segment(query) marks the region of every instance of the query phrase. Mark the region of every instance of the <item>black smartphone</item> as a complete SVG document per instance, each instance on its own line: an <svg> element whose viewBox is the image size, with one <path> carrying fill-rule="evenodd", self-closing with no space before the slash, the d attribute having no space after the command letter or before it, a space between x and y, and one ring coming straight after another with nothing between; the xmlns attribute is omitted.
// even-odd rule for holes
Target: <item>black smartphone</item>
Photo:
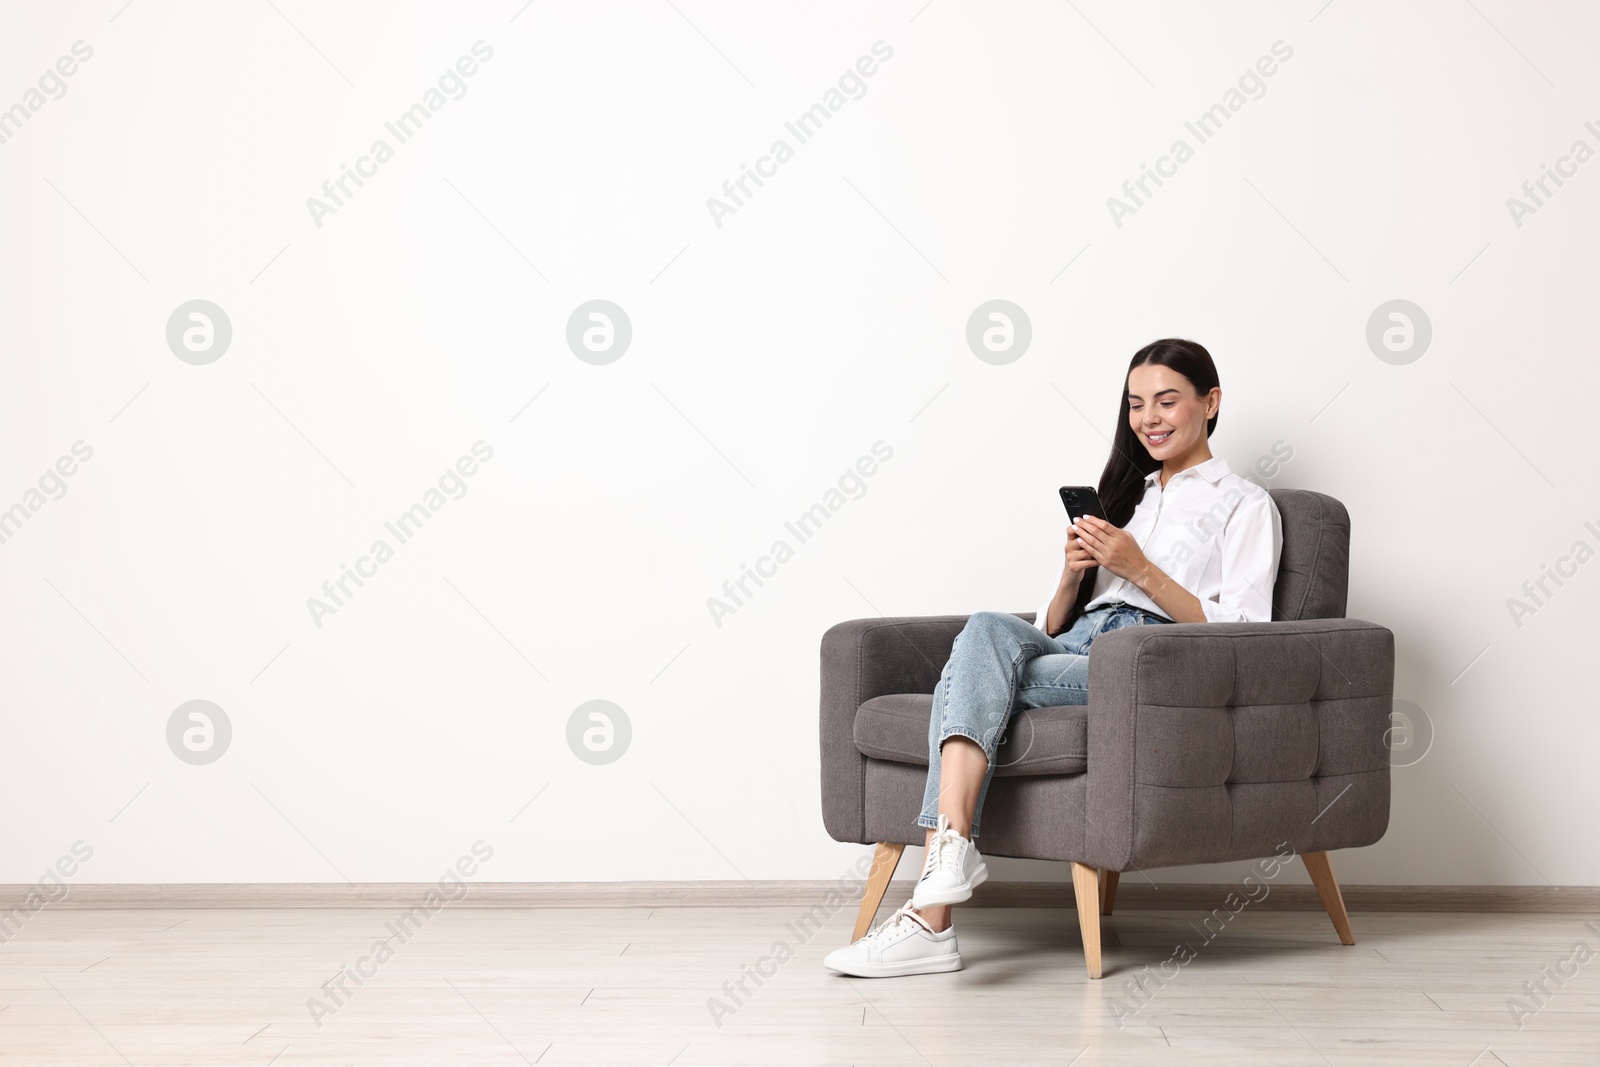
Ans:
<svg viewBox="0 0 1600 1067"><path fill-rule="evenodd" d="M1058 491L1071 520L1075 523L1085 514L1107 520L1096 489L1089 486L1062 486Z"/></svg>

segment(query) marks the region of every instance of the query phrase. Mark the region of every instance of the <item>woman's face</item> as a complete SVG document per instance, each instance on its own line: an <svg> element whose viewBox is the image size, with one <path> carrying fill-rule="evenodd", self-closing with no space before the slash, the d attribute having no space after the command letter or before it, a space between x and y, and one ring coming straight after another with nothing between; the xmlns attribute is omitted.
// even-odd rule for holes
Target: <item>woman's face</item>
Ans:
<svg viewBox="0 0 1600 1067"><path fill-rule="evenodd" d="M1128 373L1129 425L1152 456L1165 464L1187 457L1192 450L1206 446L1206 422L1220 406L1220 387L1213 387L1206 396L1198 395L1192 383L1187 378L1168 367L1156 364L1141 364Z"/></svg>

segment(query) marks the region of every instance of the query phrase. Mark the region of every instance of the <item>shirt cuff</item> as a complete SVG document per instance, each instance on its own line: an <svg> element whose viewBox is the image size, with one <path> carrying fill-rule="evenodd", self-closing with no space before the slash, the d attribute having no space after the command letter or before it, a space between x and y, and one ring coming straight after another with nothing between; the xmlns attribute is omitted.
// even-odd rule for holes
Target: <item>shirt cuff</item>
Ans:
<svg viewBox="0 0 1600 1067"><path fill-rule="evenodd" d="M1231 605L1225 605L1214 601L1202 599L1200 602L1207 622L1263 622L1270 621L1270 606L1264 614Z"/></svg>

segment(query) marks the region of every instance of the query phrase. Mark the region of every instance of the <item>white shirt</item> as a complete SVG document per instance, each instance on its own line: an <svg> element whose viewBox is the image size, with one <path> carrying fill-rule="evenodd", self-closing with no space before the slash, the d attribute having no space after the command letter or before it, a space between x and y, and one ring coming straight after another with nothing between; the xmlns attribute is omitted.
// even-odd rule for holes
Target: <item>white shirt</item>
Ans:
<svg viewBox="0 0 1600 1067"><path fill-rule="evenodd" d="M1161 468L1146 476L1144 494L1124 529L1154 565L1199 599L1208 622L1271 621L1272 594L1282 549L1281 517L1266 488L1234 474L1224 458L1215 456L1172 476L1164 490L1160 484ZM1133 583L1114 575L1103 565L1096 568L1094 592L1085 610L1120 601L1170 619L1169 615ZM1038 612L1035 625L1042 630L1064 566L1058 554L1050 596Z"/></svg>

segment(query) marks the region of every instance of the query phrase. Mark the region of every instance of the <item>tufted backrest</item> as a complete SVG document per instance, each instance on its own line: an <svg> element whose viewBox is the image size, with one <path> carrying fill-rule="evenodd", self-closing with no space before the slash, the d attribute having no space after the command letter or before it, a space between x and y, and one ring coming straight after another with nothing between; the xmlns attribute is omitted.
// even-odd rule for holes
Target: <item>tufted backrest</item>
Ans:
<svg viewBox="0 0 1600 1067"><path fill-rule="evenodd" d="M1273 592L1273 620L1294 620L1344 617L1347 601L1350 525L1347 510L1338 499L1309 490L1274 488L1269 491L1282 520L1283 548Z"/></svg>

